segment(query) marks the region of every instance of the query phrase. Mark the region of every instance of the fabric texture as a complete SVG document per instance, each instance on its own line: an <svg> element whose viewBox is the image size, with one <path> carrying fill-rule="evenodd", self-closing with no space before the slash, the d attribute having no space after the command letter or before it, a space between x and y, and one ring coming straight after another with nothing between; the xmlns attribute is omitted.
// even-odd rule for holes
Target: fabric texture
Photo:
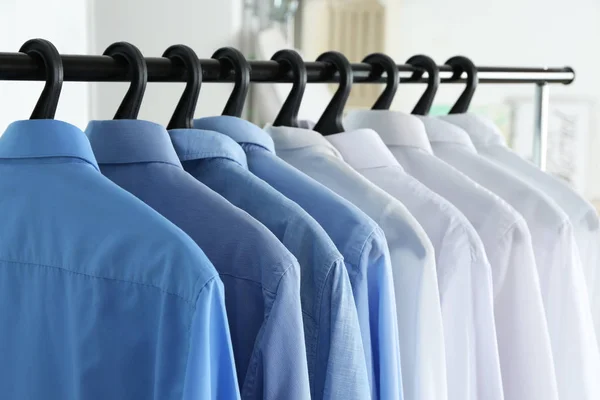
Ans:
<svg viewBox="0 0 600 400"><path fill-rule="evenodd" d="M492 268L492 280L494 291L494 311L504 394L505 399L558 399L555 374L547 322L545 316L538 274L529 230L521 215L501 199L434 155L422 121L413 116L391 111L368 111L349 114L344 122L348 129L370 128L375 130L404 169L408 173L455 205L472 223L483 243Z"/></svg>
<svg viewBox="0 0 600 400"><path fill-rule="evenodd" d="M304 129L284 127L267 127L267 131L273 138L278 155L286 161L353 203L377 222L384 232L390 251L394 282L402 368L402 376L405 399L447 399L446 365L441 310L439 298L434 249L423 229L409 212L404 205L367 180L344 162L338 152L326 139L316 132Z"/></svg>
<svg viewBox="0 0 600 400"><path fill-rule="evenodd" d="M491 268L482 243L473 226L455 206L406 173L374 130L362 129L327 136L327 140L333 144L347 163L372 182L403 203L426 231L436 251L437 272L443 319L448 379L448 398L457 400L478 399L503 399L502 383L494 317L492 279Z"/></svg>
<svg viewBox="0 0 600 400"><path fill-rule="evenodd" d="M443 117L444 121L449 122L463 129L467 132L478 153L485 158L494 162L511 172L529 184L547 194L566 212L573 227L587 285L591 309L595 324L596 336L599 340L600 324L600 275L598 271L600 260L600 223L596 209L578 193L561 180L541 170L534 164L522 158L508 147L500 130L489 120L475 114L453 114Z"/></svg>
<svg viewBox="0 0 600 400"><path fill-rule="evenodd" d="M523 215L531 232L534 251L549 330L560 398L595 399L600 398L600 354L596 340L585 280L572 226L566 214L548 196L476 153L473 145L468 146L461 143L469 140L468 134L462 130L446 130L443 141L438 138L431 140L435 154L453 165L504 199Z"/></svg>
<svg viewBox="0 0 600 400"><path fill-rule="evenodd" d="M321 226L299 206L274 189L264 181L249 172L245 153L241 146L228 136L212 131L189 129L169 130L173 145L185 170L236 206L244 210L266 226L286 247L297 259L301 268L301 297L307 357L312 399L364 399L370 397L370 392L358 317L352 294L352 289L342 256Z"/></svg>
<svg viewBox="0 0 600 400"><path fill-rule="evenodd" d="M265 227L246 213L231 204L184 171L165 128L152 122L136 120L112 120L108 121L92 121L86 130L103 174L159 212L187 233L203 249L218 271L225 286L225 298L241 394L243 399L307 399L310 395L300 299L300 271L297 261Z"/></svg>
<svg viewBox="0 0 600 400"><path fill-rule="evenodd" d="M352 288L359 319L372 397L377 398L401 398L401 379L394 288L391 277L390 257L385 237L379 227L361 211L345 200L283 161L275 155L273 141L266 132L251 123L235 117L220 116L199 119L194 122L195 128L216 131L225 134L240 144L246 153L249 170L284 195L307 211L325 230L344 257Z"/></svg>
<svg viewBox="0 0 600 400"><path fill-rule="evenodd" d="M71 125L57 120L29 120L12 123L0 139L0 220L0 325L0 391L5 399L198 399L240 398L223 299L223 286L214 268L204 254L188 236L154 211L101 175L85 133Z"/></svg>

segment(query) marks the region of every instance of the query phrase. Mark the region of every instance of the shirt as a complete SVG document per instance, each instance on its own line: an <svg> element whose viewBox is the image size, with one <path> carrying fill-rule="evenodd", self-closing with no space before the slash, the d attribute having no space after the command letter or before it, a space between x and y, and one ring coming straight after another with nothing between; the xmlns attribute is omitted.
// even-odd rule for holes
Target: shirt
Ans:
<svg viewBox="0 0 600 400"><path fill-rule="evenodd" d="M503 399L502 384L494 318L491 268L481 241L472 225L458 209L446 200L406 173L375 131L368 128L326 136L328 140L333 144L347 163L375 184L402 202L417 219L428 235L436 251L437 272L444 328L448 381L448 398L457 400L478 399Z"/></svg>
<svg viewBox="0 0 600 400"><path fill-rule="evenodd" d="M225 286L225 299L242 399L279 399L284 398L305 399L310 396L300 300L300 271L296 260L268 230L246 213L232 205L184 171L173 147L166 129L152 122L135 120L91 121L86 131L104 175L145 202L185 231L203 249L218 271Z"/></svg>
<svg viewBox="0 0 600 400"><path fill-rule="evenodd" d="M550 341L543 305L538 274L534 257L530 233L524 220L515 210L502 200L477 184L451 166L434 156L423 123L413 116L391 111L364 111L350 113L344 122L347 129L371 128L376 131L395 157L407 172L452 203L468 218L481 238L492 268L492 280L494 292L494 312L504 394L505 399L558 399Z"/></svg>
<svg viewBox="0 0 600 400"><path fill-rule="evenodd" d="M246 154L250 171L307 211L325 230L343 255L352 286L354 298L358 313L373 398L400 398L401 382L396 314L389 253L385 237L378 226L356 207L288 164L275 155L273 141L266 132L251 123L235 117L220 116L195 120L195 128L218 131L227 135L242 145Z"/></svg>
<svg viewBox="0 0 600 400"><path fill-rule="evenodd" d="M301 268L301 299L311 392L312 399L330 399L342 397L346 399L364 399L369 397L370 391L358 318L352 295L352 289L342 256L320 225L298 205L275 190L265 182L248 171L246 156L242 148L233 139L214 131L186 129L169 131L172 142L185 170L236 206L246 211L270 229L298 260Z"/></svg>
<svg viewBox="0 0 600 400"><path fill-rule="evenodd" d="M547 196L495 164L478 155L467 134L461 129L450 124L454 129L429 129L428 133L435 154L456 167L504 199L523 215L530 229L550 336L560 399L600 399L600 360L583 272L571 225L566 214Z"/></svg>
<svg viewBox="0 0 600 400"><path fill-rule="evenodd" d="M446 365L441 310L436 272L435 254L431 242L419 224L402 203L390 196L358 173L340 158L339 153L321 134L310 130L286 127L268 127L267 131L272 136L279 156L289 163L355 204L377 222L384 232L390 250L395 290L404 393L406 399L417 399L438 400L447 398Z"/></svg>
<svg viewBox="0 0 600 400"><path fill-rule="evenodd" d="M85 134L73 125L55 120L29 120L12 123L0 139L0 218L0 325L0 393L6 399L156 399L239 398L223 296L223 288L216 271L204 254L187 235L141 202L102 176Z"/></svg>
<svg viewBox="0 0 600 400"><path fill-rule="evenodd" d="M568 216L573 228L586 280L589 298L595 323L597 338L600 331L600 284L598 270L600 259L600 223L597 212L593 205L559 179L542 171L534 164L522 158L507 146L504 137L498 128L490 121L474 114L454 114L443 117L444 120L462 128L468 133L472 142L480 155L494 162L517 175L521 179L550 196Z"/></svg>

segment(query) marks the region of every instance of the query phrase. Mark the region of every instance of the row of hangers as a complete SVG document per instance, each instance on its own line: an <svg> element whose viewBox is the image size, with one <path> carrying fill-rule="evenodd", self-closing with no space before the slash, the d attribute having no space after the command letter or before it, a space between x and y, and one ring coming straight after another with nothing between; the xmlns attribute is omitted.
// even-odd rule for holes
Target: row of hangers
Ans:
<svg viewBox="0 0 600 400"><path fill-rule="evenodd" d="M19 50L43 64L46 76L46 83L30 119L54 119L64 79L64 70L60 54L52 43L43 39L33 39L26 42ZM172 45L161 55L184 68L186 86L167 127L169 129L188 129L193 127L193 120L202 82L202 65L194 50L185 45ZM118 42L109 46L102 54L128 66L131 84L113 119L137 119L148 80L147 66L143 55L137 47L127 42ZM330 51L318 56L317 61L329 64L339 75L339 86L313 130L325 135L344 132L342 123L343 111L351 91L353 80L352 66L344 55L335 51ZM274 122L273 126L285 126L298 127L298 115L307 82L307 71L302 57L295 50L280 50L270 59L280 64L283 74L291 72L293 76L292 88ZM231 47L225 47L218 50L211 56L221 64L222 75L226 76L233 68L235 79L234 88L223 111L223 115L241 117L250 85L251 66L240 51ZM380 78L386 73L386 86L371 109L386 110L390 108L400 82L399 73L396 63L392 58L382 53L373 53L361 61L372 66L371 78ZM406 63L418 69L407 81L420 80L427 71L427 88L411 112L416 115L428 115L441 81L438 67L434 60L424 55L417 55L410 58ZM477 68L469 58L458 56L450 59L445 63L452 68L453 76L448 80L458 80L465 71L467 75L466 87L449 113L466 113L478 83Z"/></svg>

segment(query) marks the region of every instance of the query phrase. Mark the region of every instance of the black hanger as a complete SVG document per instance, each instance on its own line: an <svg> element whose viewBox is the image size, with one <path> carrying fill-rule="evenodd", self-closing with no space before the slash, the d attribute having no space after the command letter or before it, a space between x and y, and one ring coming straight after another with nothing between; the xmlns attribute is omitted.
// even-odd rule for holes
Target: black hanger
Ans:
<svg viewBox="0 0 600 400"><path fill-rule="evenodd" d="M223 111L222 115L241 117L248 92L250 83L250 75L251 69L250 65L242 53L237 49L230 47L225 47L217 50L211 58L219 60L221 67L221 77L228 76L232 68L235 74L235 83L233 91Z"/></svg>
<svg viewBox="0 0 600 400"><path fill-rule="evenodd" d="M350 94L353 81L353 75L351 65L347 58L343 54L333 51L321 54L316 61L331 64L331 69L339 72L340 78L340 83L338 89L314 128L315 131L320 132L323 136L339 133L344 131L342 121L344 108Z"/></svg>
<svg viewBox="0 0 600 400"><path fill-rule="evenodd" d="M49 41L42 39L31 39L22 45L19 51L26 54L34 59L38 62L42 63L46 74L46 83L39 99L29 119L53 119L55 115L62 87L64 76L64 70L61 57L55 46Z"/></svg>
<svg viewBox="0 0 600 400"><path fill-rule="evenodd" d="M421 79L424 72L428 72L427 88L412 111L412 114L417 115L425 115L429 114L431 108L436 94L440 84L439 68L433 59L425 55L415 55L408 60L407 63L412 66L418 68L409 79L409 81Z"/></svg>
<svg viewBox="0 0 600 400"><path fill-rule="evenodd" d="M179 44L171 46L163 53L163 57L169 58L174 63L184 65L187 84L168 125L166 129L189 129L193 128L193 119L202 83L202 67L197 55L189 46Z"/></svg>
<svg viewBox="0 0 600 400"><path fill-rule="evenodd" d="M453 75L450 80L460 79L463 72L467 72L467 83L465 89L457 101L452 108L449 113L452 114L466 113L467 112L477 87L478 81L477 69L473 62L469 58L461 56L457 56L449 59L445 64L451 66L453 71Z"/></svg>
<svg viewBox="0 0 600 400"><path fill-rule="evenodd" d="M293 77L293 85L291 90L275 120L272 126L281 126L298 127L298 115L307 82L307 71L302 57L295 50L280 50L270 59L279 63L283 73L287 73L290 69Z"/></svg>
<svg viewBox="0 0 600 400"><path fill-rule="evenodd" d="M369 78L380 78L383 74L385 72L387 76L386 81L386 86L384 90L371 108L373 110L388 110L391 106L399 85L399 72L395 61L387 55L382 53L373 53L364 58L361 62L370 64L372 68Z"/></svg>
<svg viewBox="0 0 600 400"><path fill-rule="evenodd" d="M113 58L118 62L124 63L128 66L131 77L131 84L113 119L137 119L145 91L148 78L147 68L145 60L139 49L135 46L127 42L119 42L111 44L102 54Z"/></svg>

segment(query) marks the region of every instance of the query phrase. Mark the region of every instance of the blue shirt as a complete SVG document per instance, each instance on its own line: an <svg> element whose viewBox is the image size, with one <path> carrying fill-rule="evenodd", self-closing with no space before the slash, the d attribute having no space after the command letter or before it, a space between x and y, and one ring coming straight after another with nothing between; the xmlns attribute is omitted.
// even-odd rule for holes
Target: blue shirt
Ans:
<svg viewBox="0 0 600 400"><path fill-rule="evenodd" d="M12 123L0 140L0 327L0 397L4 399L226 399L239 397L223 297L223 288L216 271L204 254L188 236L154 211L101 175L85 133L70 124L53 120L30 120Z"/></svg>
<svg viewBox="0 0 600 400"><path fill-rule="evenodd" d="M369 397L370 392L363 347L357 313L353 300L352 289L342 256L321 226L299 206L278 192L265 182L248 171L246 156L240 145L230 138L217 132L189 129L169 130L175 149L186 171L267 226L296 257L301 267L301 296L311 392L312 399L364 399Z"/></svg>
<svg viewBox="0 0 600 400"><path fill-rule="evenodd" d="M275 156L273 142L270 136L257 126L236 117L220 116L195 120L195 128L219 131L240 143L245 151L250 171L305 209L324 228L344 257L353 290L354 298L358 313L373 398L396 398L401 391L400 358L398 350L398 335L395 300L389 252L384 234L374 221L353 205L327 188Z"/></svg>
<svg viewBox="0 0 600 400"><path fill-rule="evenodd" d="M217 269L225 286L225 299L242 399L307 399L310 395L300 301L300 273L297 261L270 231L245 212L237 208L184 171L165 128L152 122L133 120L92 121L86 130L104 175L142 200L181 228L202 247Z"/></svg>

